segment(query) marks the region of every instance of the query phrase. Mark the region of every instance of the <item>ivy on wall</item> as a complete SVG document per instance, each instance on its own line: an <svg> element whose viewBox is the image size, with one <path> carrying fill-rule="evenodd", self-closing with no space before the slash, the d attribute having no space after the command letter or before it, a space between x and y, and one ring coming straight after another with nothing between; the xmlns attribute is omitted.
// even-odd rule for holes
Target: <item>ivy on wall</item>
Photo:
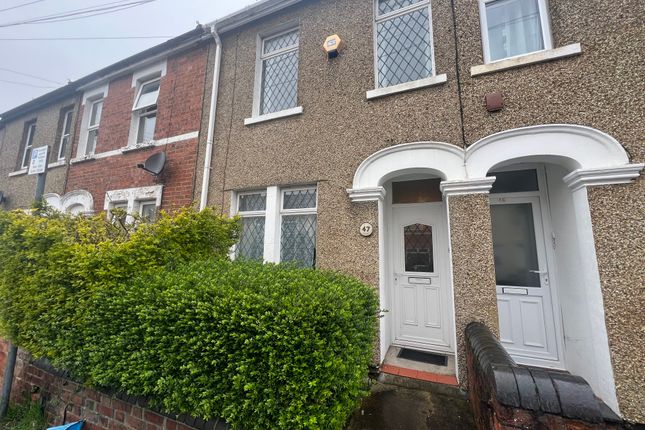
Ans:
<svg viewBox="0 0 645 430"><path fill-rule="evenodd" d="M341 429L363 393L377 327L378 300L372 288L338 273L251 262L230 262L226 257L229 249L237 240L239 229L237 221L216 215L212 210L198 212L187 209L172 215L162 214L157 222L139 224L135 230L106 221L104 217L84 218L48 213L32 216L17 212L0 212L0 334L39 357L47 357L55 366L66 369L90 386L107 387L146 397L164 410L206 418L221 417L245 429Z"/></svg>

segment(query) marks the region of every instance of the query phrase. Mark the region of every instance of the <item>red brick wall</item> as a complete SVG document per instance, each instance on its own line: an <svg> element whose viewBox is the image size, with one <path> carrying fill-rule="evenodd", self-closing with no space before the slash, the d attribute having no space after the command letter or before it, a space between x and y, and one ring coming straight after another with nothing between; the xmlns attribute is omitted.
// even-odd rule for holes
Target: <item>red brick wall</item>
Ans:
<svg viewBox="0 0 645 430"><path fill-rule="evenodd" d="M30 397L32 401L44 400L48 425L59 425L63 424L63 416L67 406L66 423L83 419L87 420L84 430L219 430L228 429L226 424L217 420L208 422L183 416L175 418L157 413L142 406L142 402L127 400L122 396L105 393L83 387L75 382L38 367L30 362L28 354L20 350L18 358L12 393L12 401L18 403L26 402ZM6 343L0 339L0 384L4 370L4 353L6 349Z"/></svg>
<svg viewBox="0 0 645 430"><path fill-rule="evenodd" d="M198 138L131 153L112 156L74 164L70 166L65 192L84 189L93 195L95 212L103 210L106 191L163 184L162 209L171 209L192 203L194 192L193 188L198 147ZM203 46L167 59L167 74L161 79L155 139L161 139L199 131L201 122L207 57L207 47ZM96 150L97 154L122 148L127 145L131 121L135 90L132 86L132 74L110 81L108 94L105 99L100 126L100 134ZM167 161L165 172L157 178L136 167L137 163L143 163L152 153L166 151ZM76 128L75 146L79 145L80 119ZM73 155L77 153L74 147Z"/></svg>

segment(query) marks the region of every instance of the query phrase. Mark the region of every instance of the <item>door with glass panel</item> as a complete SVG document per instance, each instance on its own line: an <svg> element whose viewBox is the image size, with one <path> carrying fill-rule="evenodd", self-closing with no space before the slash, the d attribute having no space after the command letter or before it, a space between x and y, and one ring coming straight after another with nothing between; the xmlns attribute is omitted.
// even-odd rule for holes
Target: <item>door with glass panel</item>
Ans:
<svg viewBox="0 0 645 430"><path fill-rule="evenodd" d="M504 181L515 180L506 184L510 187L517 187L520 191L516 193L497 193L494 187L491 196L491 213L500 337L501 342L516 361L523 364L557 368L561 366L556 328L547 252L550 252L545 240L542 204L538 186L537 176L534 170L512 172L509 177L504 177L504 173L496 174L501 183L497 190L504 187ZM523 184L522 172L535 177L535 187Z"/></svg>
<svg viewBox="0 0 645 430"><path fill-rule="evenodd" d="M395 344L422 350L452 352L452 328L448 282L447 263L448 253L445 208L443 203L393 205L392 244L392 256L394 272L394 288Z"/></svg>

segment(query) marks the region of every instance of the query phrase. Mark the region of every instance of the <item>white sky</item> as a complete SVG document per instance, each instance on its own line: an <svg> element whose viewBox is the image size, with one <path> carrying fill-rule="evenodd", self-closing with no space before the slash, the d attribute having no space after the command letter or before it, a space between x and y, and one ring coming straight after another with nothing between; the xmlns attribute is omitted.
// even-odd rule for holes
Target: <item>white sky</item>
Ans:
<svg viewBox="0 0 645 430"><path fill-rule="evenodd" d="M7 11L0 11L0 39L15 38L90 37L121 36L177 36L196 27L196 22L205 23L229 14L255 2L255 0L158 0L119 12L77 20L55 23L30 24L6 27L1 26L6 23L114 2L114 0L41 0L33 4ZM54 89L50 88L36 88L4 82L11 81L46 87L56 87L56 84L17 74L3 69L7 69L44 78L64 84L69 80L74 80L145 49L165 41L167 39L132 39L126 40L42 41L14 41L0 40L0 113L17 106ZM28 3L35 0L0 0L0 10Z"/></svg>

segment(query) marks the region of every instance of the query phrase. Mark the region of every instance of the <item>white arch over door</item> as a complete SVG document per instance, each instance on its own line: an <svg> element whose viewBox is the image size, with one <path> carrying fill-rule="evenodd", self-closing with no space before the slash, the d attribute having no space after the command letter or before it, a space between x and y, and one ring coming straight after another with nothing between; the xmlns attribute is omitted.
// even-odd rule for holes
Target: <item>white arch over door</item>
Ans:
<svg viewBox="0 0 645 430"><path fill-rule="evenodd" d="M43 199L53 208L62 212L72 212L76 214L82 213L88 215L93 214L93 197L87 190L76 190L61 196L55 193L48 193L43 196Z"/></svg>
<svg viewBox="0 0 645 430"><path fill-rule="evenodd" d="M594 128L579 125L553 124L526 127L500 132L481 139L466 150L465 161L468 178L481 178L486 176L490 170L512 160L519 162L526 160L561 163L572 172L567 181L574 188L583 177L589 185L611 184L628 182L639 176L644 164L630 164L629 157L622 145L611 136Z"/></svg>
<svg viewBox="0 0 645 430"><path fill-rule="evenodd" d="M362 162L354 174L353 187L348 192L353 202L375 200L383 196L383 184L393 177L408 173L431 173L440 177L445 181L457 181L466 179L466 170L464 164L464 150L452 144L440 142L417 142L392 146L379 151L371 155Z"/></svg>

